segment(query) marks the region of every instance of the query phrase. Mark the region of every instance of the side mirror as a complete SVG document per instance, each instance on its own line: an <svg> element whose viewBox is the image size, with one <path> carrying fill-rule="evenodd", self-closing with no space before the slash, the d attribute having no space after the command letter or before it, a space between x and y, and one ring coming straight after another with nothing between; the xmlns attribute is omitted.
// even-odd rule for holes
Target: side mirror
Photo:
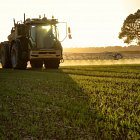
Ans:
<svg viewBox="0 0 140 140"><path fill-rule="evenodd" d="M71 32L71 30L69 26L68 29L68 35L69 39L72 39Z"/></svg>
<svg viewBox="0 0 140 140"><path fill-rule="evenodd" d="M68 35L69 39L73 39L72 38L71 34Z"/></svg>
<svg viewBox="0 0 140 140"><path fill-rule="evenodd" d="M71 34L71 30L69 26L68 29L68 33Z"/></svg>

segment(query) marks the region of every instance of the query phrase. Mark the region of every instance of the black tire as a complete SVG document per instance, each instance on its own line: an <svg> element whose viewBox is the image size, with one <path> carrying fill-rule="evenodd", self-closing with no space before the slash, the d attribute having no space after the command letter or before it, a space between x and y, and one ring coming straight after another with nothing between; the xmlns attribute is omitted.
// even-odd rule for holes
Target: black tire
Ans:
<svg viewBox="0 0 140 140"><path fill-rule="evenodd" d="M7 45L2 45L1 50L1 62L2 68L11 68L12 67L11 64L9 52L9 46Z"/></svg>
<svg viewBox="0 0 140 140"><path fill-rule="evenodd" d="M50 60L45 60L44 63L46 69L58 69L59 68L60 60L58 59L48 59Z"/></svg>
<svg viewBox="0 0 140 140"><path fill-rule="evenodd" d="M43 65L43 61L41 60L30 60L31 67L34 68L42 68Z"/></svg>
<svg viewBox="0 0 140 140"><path fill-rule="evenodd" d="M20 46L17 46L17 44L15 42L12 46L11 55L11 59L12 67L15 69L26 69L27 65L27 61L26 60L22 60L20 57L21 52L20 51Z"/></svg>

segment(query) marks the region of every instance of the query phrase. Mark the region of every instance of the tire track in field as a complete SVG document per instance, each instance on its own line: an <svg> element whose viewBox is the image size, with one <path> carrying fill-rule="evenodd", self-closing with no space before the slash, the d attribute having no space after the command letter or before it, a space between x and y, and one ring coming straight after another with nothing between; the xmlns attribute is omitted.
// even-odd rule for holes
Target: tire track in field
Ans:
<svg viewBox="0 0 140 140"><path fill-rule="evenodd" d="M68 71L66 70L70 71L69 70L77 71L77 70L81 71L85 72L83 71L88 72L86 71L91 72L103 72L114 73L118 74L116 73L121 74L119 73L124 74L135 74L133 73L138 74L140 74L140 73L136 72L131 72L127 71L123 72L124 71L119 72L114 70L108 70L110 71L104 70L97 70L87 69L81 70L83 69L69 69L65 68L62 70L66 71L64 70Z"/></svg>
<svg viewBox="0 0 140 140"><path fill-rule="evenodd" d="M93 75L87 74L81 74L79 73L78 75L78 73L64 72L64 73L72 75L86 76L96 77L107 78L115 78L128 79L133 79L140 80L139 76L138 78L136 77L126 76L128 77L117 76L103 75L95 75L91 74Z"/></svg>
<svg viewBox="0 0 140 140"><path fill-rule="evenodd" d="M81 69L62 69L64 68L57 70L45 70L45 72L51 73L55 73L68 74L72 75L87 76L95 77L108 78L114 78L129 79L133 79L140 80L140 73L124 72L114 72L106 71L90 70L86 70L82 71ZM121 75L116 75L118 74L123 74ZM130 74L135 74L133 75L128 75ZM79 70L78 72L76 71ZM90 72L92 73L89 73Z"/></svg>
<svg viewBox="0 0 140 140"><path fill-rule="evenodd" d="M77 75L90 76L97 77L116 78L131 79L140 79L140 73L136 72L135 73L127 71L125 72L126 71L120 72L114 71L110 71L104 70L106 71L102 70L87 70L83 69L85 70L79 69L64 69L64 70L63 72L68 74Z"/></svg>

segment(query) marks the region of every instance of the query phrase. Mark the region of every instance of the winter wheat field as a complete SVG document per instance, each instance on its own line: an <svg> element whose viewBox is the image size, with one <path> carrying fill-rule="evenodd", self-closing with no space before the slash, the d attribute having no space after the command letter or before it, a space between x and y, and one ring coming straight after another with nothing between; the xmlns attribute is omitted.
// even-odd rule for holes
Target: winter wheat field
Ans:
<svg viewBox="0 0 140 140"><path fill-rule="evenodd" d="M0 139L4 140L7 139L13 140L17 139L30 140L36 140L40 139L47 140L95 140L130 139L136 140L140 139L140 65L139 60L133 59L131 64L128 64L127 60L104 60L100 61L90 60L90 62L77 60L78 62L72 60L71 64L68 60L62 64L58 70L50 69L31 69L30 67L24 70L0 69Z"/></svg>

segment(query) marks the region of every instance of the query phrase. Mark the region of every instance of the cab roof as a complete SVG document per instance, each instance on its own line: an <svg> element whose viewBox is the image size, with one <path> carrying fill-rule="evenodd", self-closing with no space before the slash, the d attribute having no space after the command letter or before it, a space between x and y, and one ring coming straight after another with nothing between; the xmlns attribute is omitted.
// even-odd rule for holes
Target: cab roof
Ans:
<svg viewBox="0 0 140 140"><path fill-rule="evenodd" d="M28 25L54 25L58 23L58 20L57 19L53 19L52 17L52 19L48 19L45 17L41 19L39 18L35 18L31 19L29 18L25 20L25 24Z"/></svg>

